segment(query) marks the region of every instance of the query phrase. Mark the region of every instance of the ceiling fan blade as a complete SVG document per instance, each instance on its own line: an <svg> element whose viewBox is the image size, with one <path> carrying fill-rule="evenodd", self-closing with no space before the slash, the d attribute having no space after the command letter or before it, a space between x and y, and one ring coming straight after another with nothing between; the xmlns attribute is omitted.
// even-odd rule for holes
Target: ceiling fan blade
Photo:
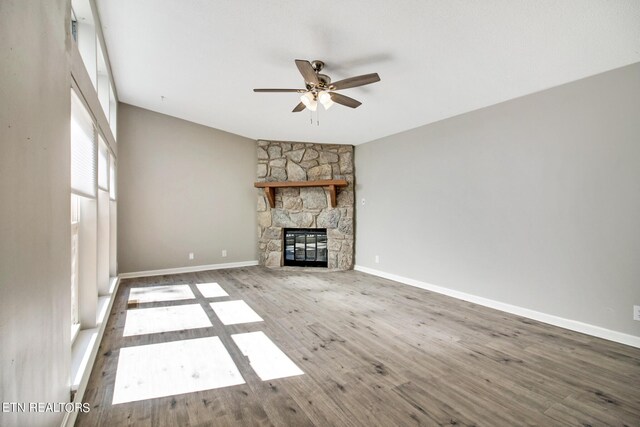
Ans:
<svg viewBox="0 0 640 427"><path fill-rule="evenodd" d="M338 93L332 92L330 92L331 100L335 102L346 106L352 108L356 108L360 106L361 104L362 103L354 99Z"/></svg>
<svg viewBox="0 0 640 427"><path fill-rule="evenodd" d="M269 93L274 92L294 92L303 93L307 91L303 89L253 89L254 92L265 92Z"/></svg>
<svg viewBox="0 0 640 427"><path fill-rule="evenodd" d="M306 60L295 60L296 66L297 66L305 81L305 82L312 83L316 85L319 84L318 78L310 62Z"/></svg>
<svg viewBox="0 0 640 427"><path fill-rule="evenodd" d="M361 86L373 83L380 81L380 76L376 73L369 74L353 77L334 82L330 84L330 90L337 90L355 87Z"/></svg>
<svg viewBox="0 0 640 427"><path fill-rule="evenodd" d="M291 111L294 112L299 112L305 109L306 108L304 104L301 102Z"/></svg>

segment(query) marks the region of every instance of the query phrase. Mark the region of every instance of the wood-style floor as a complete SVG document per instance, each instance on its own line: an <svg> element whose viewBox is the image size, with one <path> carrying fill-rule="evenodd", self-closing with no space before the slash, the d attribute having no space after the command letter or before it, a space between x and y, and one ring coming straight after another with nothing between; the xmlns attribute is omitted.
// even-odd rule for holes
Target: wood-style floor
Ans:
<svg viewBox="0 0 640 427"><path fill-rule="evenodd" d="M120 285L84 399L91 405L91 412L78 415L76 426L242 426L255 425L296 426L434 426L438 425L513 426L529 425L550 426L640 426L640 349L595 338L354 271L308 273L251 267L177 275L125 280ZM228 350L247 384L111 406L119 351L123 347L218 335ZM265 321L224 327L195 286L190 286L208 315L214 327L131 337L122 337L129 287L159 284L188 284L216 281L229 293L228 299L244 299ZM305 372L305 375L261 382L229 335L249 331L263 332ZM140 307L191 304L193 300L144 304Z"/></svg>

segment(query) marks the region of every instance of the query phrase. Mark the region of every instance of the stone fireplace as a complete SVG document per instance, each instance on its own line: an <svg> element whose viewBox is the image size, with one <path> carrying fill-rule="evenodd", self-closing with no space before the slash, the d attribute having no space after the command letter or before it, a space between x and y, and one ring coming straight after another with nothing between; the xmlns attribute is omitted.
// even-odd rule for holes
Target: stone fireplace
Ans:
<svg viewBox="0 0 640 427"><path fill-rule="evenodd" d="M337 190L335 207L331 206L329 191L322 187L289 187L277 188L275 192L275 203L272 209L262 189L258 189L257 211L259 240L258 247L260 266L277 267L284 265L285 252L284 229L326 229L326 238L327 268L345 270L353 268L354 234L354 178L353 145L337 145L298 143L258 140L257 145L257 181L283 182L288 181L311 181L335 179L345 179L348 185Z"/></svg>

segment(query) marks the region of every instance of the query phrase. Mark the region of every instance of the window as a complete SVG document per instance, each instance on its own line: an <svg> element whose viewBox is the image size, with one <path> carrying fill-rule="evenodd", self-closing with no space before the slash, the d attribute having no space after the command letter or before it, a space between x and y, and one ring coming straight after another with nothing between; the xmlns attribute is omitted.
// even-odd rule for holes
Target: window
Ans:
<svg viewBox="0 0 640 427"><path fill-rule="evenodd" d="M71 122L71 215L71 256L72 260L71 289L72 321L83 329L96 327L98 300L110 294L110 278L117 274L116 254L116 231L115 178L115 159L108 145L98 131L95 123L79 96L72 89Z"/></svg>
<svg viewBox="0 0 640 427"><path fill-rule="evenodd" d="M74 193L78 195L90 197L95 197L96 193L96 181L95 177L96 173L96 153L95 134L92 120L89 114L76 94L72 90L71 139L71 188Z"/></svg>
<svg viewBox="0 0 640 427"><path fill-rule="evenodd" d="M110 171L109 175L110 181L109 189L110 193L110 199L113 201L117 200L116 199L116 192L115 188L116 180L115 173L116 175L115 166L115 161L113 156L111 154L110 159Z"/></svg>
<svg viewBox="0 0 640 427"><path fill-rule="evenodd" d="M106 48L103 42L95 0L71 0L71 23L68 36L76 53L72 54L71 105L70 136L71 166L70 194L71 204L71 331L72 340L71 389L77 392L81 379L88 375L86 369L89 356L94 349L99 327L104 327L105 317L117 283L116 222L117 207L115 199L115 159L114 155L117 113L117 100Z"/></svg>
<svg viewBox="0 0 640 427"><path fill-rule="evenodd" d="M71 321L72 341L81 326L86 326L88 316L86 314L87 305L82 303L95 287L95 276L96 262L91 249L95 244L96 228L95 213L97 185L97 154L96 133L92 118L77 94L72 89L71 94L71 131L70 135L71 157L71 180L70 184L71 196Z"/></svg>
<svg viewBox="0 0 640 427"><path fill-rule="evenodd" d="M109 117L108 117L110 125L114 137L117 141L117 102L113 88L112 86L110 91L109 112Z"/></svg>
<svg viewBox="0 0 640 427"><path fill-rule="evenodd" d="M109 170L109 177L110 181L109 188L110 222L110 239L109 272L111 277L117 276L117 219L116 184L116 170L115 159L113 155L110 155Z"/></svg>
<svg viewBox="0 0 640 427"><path fill-rule="evenodd" d="M78 301L79 262L79 233L80 211L80 201L78 196L72 193L71 198L71 314L72 336L72 341L79 328Z"/></svg>
<svg viewBox="0 0 640 427"><path fill-rule="evenodd" d="M96 26L96 22L92 8L92 0L71 0L71 24L70 31L72 39L74 40L85 68L90 78L97 95L98 100L115 140L117 131L117 100L112 82L112 78L109 66L108 55L99 30ZM98 112L93 110L95 118ZM107 129L102 129L103 134Z"/></svg>
<svg viewBox="0 0 640 427"><path fill-rule="evenodd" d="M99 100L106 117L108 121L110 117L110 95L111 91L108 71L104 57L101 44L98 42L97 51L97 92Z"/></svg>
<svg viewBox="0 0 640 427"><path fill-rule="evenodd" d="M109 168L108 164L110 155L108 151L107 147L101 136L99 139L98 164L98 188L105 190L109 190Z"/></svg>
<svg viewBox="0 0 640 427"><path fill-rule="evenodd" d="M71 12L71 27L70 31L73 38L77 43L78 40L78 20L72 7Z"/></svg>
<svg viewBox="0 0 640 427"><path fill-rule="evenodd" d="M97 54L96 31L91 5L89 0L72 0L72 16L76 19L75 23L76 34L74 38L76 40L79 52L88 73L95 88L97 88Z"/></svg>

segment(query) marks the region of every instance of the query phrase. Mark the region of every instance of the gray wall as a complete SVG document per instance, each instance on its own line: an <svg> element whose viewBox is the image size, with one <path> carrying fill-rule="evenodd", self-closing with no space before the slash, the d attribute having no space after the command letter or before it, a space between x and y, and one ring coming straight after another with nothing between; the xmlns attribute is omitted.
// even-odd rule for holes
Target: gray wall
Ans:
<svg viewBox="0 0 640 427"><path fill-rule="evenodd" d="M364 144L356 147L356 264L456 290L629 334L640 336L640 323L632 320L632 304L640 304L640 64L633 65ZM381 256L378 265L374 261L375 255Z"/></svg>
<svg viewBox="0 0 640 427"><path fill-rule="evenodd" d="M69 402L70 350L70 155L69 149L70 97L70 77L66 54L66 31L68 23L68 2L64 0L49 1L1 0L0 5L0 206L0 402ZM0 412L0 426L60 425L63 413L20 414Z"/></svg>
<svg viewBox="0 0 640 427"><path fill-rule="evenodd" d="M120 273L222 263L257 260L257 234L254 180L257 159L255 141L239 136L125 104L120 104L118 127L119 162L118 167L118 260ZM188 252L195 252L195 260L188 260ZM220 252L227 249L228 256L224 259Z"/></svg>

